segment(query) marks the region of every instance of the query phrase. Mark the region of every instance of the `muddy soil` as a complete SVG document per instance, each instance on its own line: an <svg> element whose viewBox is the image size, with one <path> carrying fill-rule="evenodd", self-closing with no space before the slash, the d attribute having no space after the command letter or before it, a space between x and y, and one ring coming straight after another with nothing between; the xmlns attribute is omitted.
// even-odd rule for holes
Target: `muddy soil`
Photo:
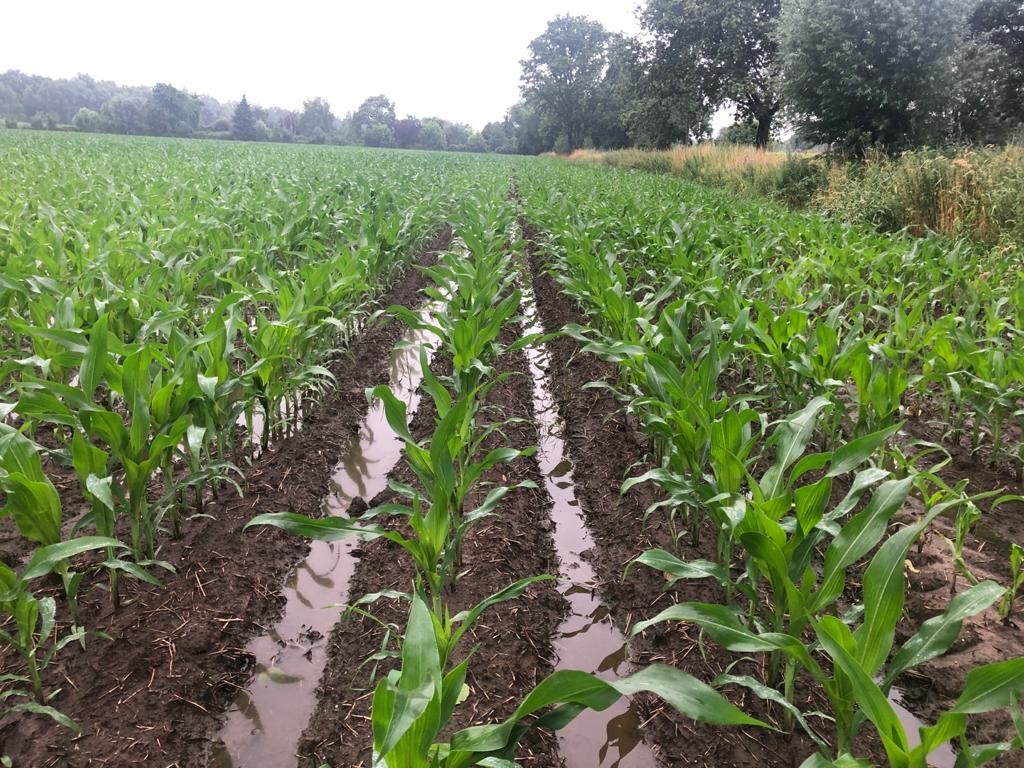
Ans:
<svg viewBox="0 0 1024 768"><path fill-rule="evenodd" d="M928 722L933 722L956 701L964 685L968 671L978 665L1021 656L1024 643L1024 618L1019 609L1004 624L997 612L998 602L976 616L965 620L957 640L947 654L914 669L896 682L903 692L903 703ZM922 622L945 611L953 595L967 590L970 585L961 575L954 581L948 540L954 537L953 525L941 517L933 526L920 549L912 549L909 558L911 566L907 599L907 616L897 629L897 641L908 639ZM980 580L990 579L1005 585L1009 579L1008 555L997 545L969 534L965 547L965 559L974 576ZM971 743L987 743L1012 739L1013 725L1008 713L994 712L970 717L969 732ZM1024 754L1016 752L990 764L1016 768L1024 766Z"/></svg>
<svg viewBox="0 0 1024 768"><path fill-rule="evenodd" d="M904 692L904 703L930 723L953 705L965 684L967 673L977 665L1024 656L1024 600L1020 601L1006 623L998 616L998 603L964 622L958 640L947 654L915 669L897 682ZM931 528L922 546L911 551L906 616L897 630L897 641L907 639L922 622L945 611L954 593L964 592L970 585L963 576L955 578L950 542L956 536L952 519L939 518ZM988 447L973 453L966 438L958 444L946 438L943 426L937 423L937 405L931 398L908 397L905 430L910 436L943 446L953 460L938 473L950 485L967 478L967 494L998 490L1003 494L1024 495L1024 486L1018 483L1014 472L991 462ZM991 499L978 503L984 514L965 541L964 556L969 568L978 580L992 580L1004 585L1010 582L1010 544L1024 542L1024 503L1011 500L992 509ZM997 712L971 716L968 731L971 743L985 743L1012 739L1014 729L1009 714ZM1024 753L1016 752L991 763L1000 766L1024 767Z"/></svg>
<svg viewBox="0 0 1024 768"><path fill-rule="evenodd" d="M206 766L221 713L252 672L252 659L243 652L247 639L272 622L281 606L279 592L286 576L308 548L304 541L268 527L242 534L242 526L258 513L288 511L317 515L339 453L367 410L364 388L388 379L389 353L402 330L400 323L385 320L367 329L331 367L339 385L314 412L305 415L304 429L273 446L255 461L246 478L242 498L224 493L212 509L213 520L197 519L187 523L181 541L164 541L159 555L178 569L159 589L132 582L123 584L124 607L114 614L100 591L89 591L82 600L82 614L89 618L89 628L109 635L110 640L92 639L86 651L68 648L46 672L48 686L64 688L52 703L82 726L83 735L76 737L43 717L26 715L6 720L0 728L0 750L20 766ZM409 269L380 303L418 306L425 279L420 270ZM429 265L451 239L451 229L445 226L422 250L416 262Z"/></svg>
<svg viewBox="0 0 1024 768"><path fill-rule="evenodd" d="M457 651L460 657L475 646L467 680L471 697L456 710L452 729L496 721L508 717L528 691L553 669L550 641L567 606L550 581L534 584L522 598L489 609ZM550 502L543 490L535 460L524 457L485 474L484 483L514 484L528 479L538 486L510 491L494 514L471 531L465 543L463 576L448 597L453 612L468 608L514 581L532 575L558 572L558 564L551 537ZM372 740L369 715L372 693L371 672L382 676L392 665L364 663L386 640L380 624L350 613L339 622L328 641L329 660L318 690L318 705L300 743L301 766L369 766ZM380 540L365 545L350 586L351 598L385 589L410 590L413 571L411 561L393 544ZM538 443L531 410L531 382L527 376L514 376L492 389L487 398L487 419L499 421L513 417L524 421L505 426L500 444L523 448ZM553 736L534 734L522 741L519 753L521 764L543 768L561 766ZM380 621L403 628L409 607L404 601L379 601L371 609ZM413 422L413 433L419 437L432 432L437 415L431 399L424 396ZM499 359L497 372L526 370L522 352ZM391 475L402 482L416 483L411 471L403 461ZM450 372L450 361L437 360L432 367L439 372ZM370 506L395 499L388 490L372 501ZM506 343L516 337L507 328L503 335ZM483 500L484 488L475 500Z"/></svg>

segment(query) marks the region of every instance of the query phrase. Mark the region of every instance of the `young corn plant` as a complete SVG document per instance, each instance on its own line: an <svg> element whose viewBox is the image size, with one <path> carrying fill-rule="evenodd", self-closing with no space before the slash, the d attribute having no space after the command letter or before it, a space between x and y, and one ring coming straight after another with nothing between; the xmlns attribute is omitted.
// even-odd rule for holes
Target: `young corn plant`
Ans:
<svg viewBox="0 0 1024 768"><path fill-rule="evenodd" d="M46 545L35 550L20 574L0 561L0 619L9 620L13 625L0 626L0 642L16 651L24 667L24 673L13 672L0 675L0 700L6 710L12 712L25 711L46 715L62 725L77 732L79 727L50 703L60 690L47 692L44 688L42 673L61 650L72 642L79 642L84 648L89 632L74 623L65 634L57 634L56 601L51 597L36 598L29 590L29 582L66 569L68 561L76 556L99 549L125 548L119 541L103 537L82 537L77 539Z"/></svg>
<svg viewBox="0 0 1024 768"><path fill-rule="evenodd" d="M622 696L645 692L657 694L687 717L719 725L762 726L766 725L740 711L712 688L675 668L656 664L616 681L605 681L589 673L569 670L555 671L534 688L505 722L475 726L455 732L448 740L442 740L443 733L457 706L471 695L465 682L471 656L456 664L450 654L455 638L419 596L414 595L401 649L401 666L379 682L374 692L372 709L374 765L386 768L468 768L478 766L509 768L515 765L516 743L531 729L559 730L585 709L605 710ZM525 585L520 581L462 615L459 631L464 633L488 605L515 597Z"/></svg>
<svg viewBox="0 0 1024 768"><path fill-rule="evenodd" d="M79 376L79 387L74 387L32 379L23 380L17 411L29 418L67 426L74 432L80 431L89 442L103 445L109 464L100 477L117 477L119 486L114 497L124 500L131 531L132 550L136 562L153 561L156 552L155 533L160 520L147 498L147 487L155 472L169 473L170 462L192 421L186 407L192 392L199 389L193 378L172 370L172 362L156 349L148 346L128 350L121 361L108 353L108 347L116 345L116 339L108 340L105 316L93 327ZM111 391L107 405L97 402L97 392L102 382Z"/></svg>
<svg viewBox="0 0 1024 768"><path fill-rule="evenodd" d="M1024 582L1024 548L1013 542L1011 549L1009 560L1011 577L1010 582L999 603L999 614L1004 623L1009 623L1014 607L1019 589Z"/></svg>
<svg viewBox="0 0 1024 768"><path fill-rule="evenodd" d="M342 517L311 519L302 515L279 513L258 516L246 525L272 525L296 534L326 540L335 540L352 536L389 539L408 552L416 565L421 582L435 613L440 613L445 585L455 585L461 565L462 543L471 528L482 519L492 514L511 487L500 485L492 487L478 507L466 511L466 499L488 469L534 453L534 448L520 449L501 447L482 453L482 444L491 435L500 431L500 423L480 428L474 426L470 409L498 379L493 379L457 400L452 400L450 393L430 372L425 350L421 350L421 363L424 367L424 388L433 398L438 414L438 421L432 436L420 442L411 434L406 405L384 384L368 391L368 398L381 398L389 424L404 445L406 461L416 474L421 490L393 483L392 487L408 500L406 504L390 504L369 509L358 521ZM414 533L411 537L369 521L385 515L398 516L407 520Z"/></svg>
<svg viewBox="0 0 1024 768"><path fill-rule="evenodd" d="M808 643L803 632L772 631L773 627L746 623L730 606L690 603L670 607L652 619L636 624L634 635L663 620L691 621L723 648L745 654L762 652L787 658L784 690L750 677L729 675L718 678L715 684L740 684L760 697L781 707L788 727L798 723L816 744L820 754L810 759L805 766L849 764L856 734L868 719L878 727L892 767L925 768L928 753L943 742L961 735L965 722L942 721L924 737L921 746L911 749L903 730L890 703L885 704L890 686L900 674L946 652L955 640L964 619L985 610L999 598L1004 589L993 582L982 582L952 601L944 614L929 620L893 655L895 627L902 613L905 590L903 564L910 545L943 509L937 509L884 541L863 575L863 608L840 618L829 611L843 588L842 564L852 557L855 562L865 551L859 539L874 547L885 528L872 504L856 515L826 549L824 574L817 590L803 594L790 586L791 602L806 606L804 627L815 632L816 643ZM821 685L828 698L835 732L834 742L828 743L795 706L792 684L797 668ZM819 648L832 657L832 669L822 666L815 657ZM1005 691L1006 684L1017 685L1011 675L992 683L993 689ZM961 732L947 731L950 724L958 724ZM991 708L1009 706L1005 698Z"/></svg>

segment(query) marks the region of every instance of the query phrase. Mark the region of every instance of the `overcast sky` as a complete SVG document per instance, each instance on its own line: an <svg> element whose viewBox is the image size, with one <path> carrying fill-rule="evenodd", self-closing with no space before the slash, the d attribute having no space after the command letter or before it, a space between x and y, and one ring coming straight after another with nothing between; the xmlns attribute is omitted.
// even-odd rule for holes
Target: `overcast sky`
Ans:
<svg viewBox="0 0 1024 768"><path fill-rule="evenodd" d="M0 34L0 71L11 69L54 77L71 77L81 72L133 86L164 82L225 101L238 100L244 92L252 103L294 108L316 95L326 98L337 116L356 109L365 97L383 93L395 102L398 115L435 116L468 123L478 129L491 120L498 120L519 97L519 61L526 57L528 42L545 30L547 21L560 14L586 15L601 22L610 31L636 33L635 0L437 0L423 3L412 0L256 1L214 0L134 1L119 0L36 0L3 3L3 30Z"/></svg>

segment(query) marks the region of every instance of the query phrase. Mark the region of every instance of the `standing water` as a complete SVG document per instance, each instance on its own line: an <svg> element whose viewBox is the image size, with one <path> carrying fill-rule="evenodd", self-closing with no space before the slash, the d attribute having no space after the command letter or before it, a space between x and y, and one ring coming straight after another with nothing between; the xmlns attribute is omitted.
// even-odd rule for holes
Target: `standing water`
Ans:
<svg viewBox="0 0 1024 768"><path fill-rule="evenodd" d="M245 649L256 659L255 676L249 687L239 692L218 736L224 745L216 748L212 765L221 768L290 768L295 765L298 740L316 705L316 687L326 663L326 638L338 619L340 605L348 601L348 585L355 567L357 539L335 542L312 541L309 554L288 580L283 591L286 601L282 620L265 634L254 638ZM373 404L332 476L332 489L323 502L325 514L344 516L355 498L371 499L386 488L388 475L400 459L403 444L388 425L381 402ZM422 377L418 355L423 344L433 353L433 337L424 331L409 331L392 355L389 385L397 398L405 403L410 418L419 404L418 388Z"/></svg>
<svg viewBox="0 0 1024 768"><path fill-rule="evenodd" d="M927 726L919 718L908 710L902 703L904 698L902 690L895 686L890 689L888 700L895 711L905 731L911 748L918 746L921 742L919 729ZM948 742L943 742L927 756L927 765L933 768L954 768L956 761L956 754Z"/></svg>
<svg viewBox="0 0 1024 768"><path fill-rule="evenodd" d="M628 673L625 638L611 622L607 610L596 595L596 577L590 565L583 558L583 553L593 548L594 543L585 526L575 491L571 463L566 457L561 422L553 396L548 372L550 360L542 343L525 348L534 385L533 402L539 435L537 458L546 489L552 500L555 546L561 562L557 588L570 604L571 614L563 621L553 642L557 657L556 669L580 669L610 680ZM568 768L655 768L657 763L650 749L642 740L640 719L628 700L624 698L602 712L586 710L558 733L560 753ZM532 289L524 284L522 306L525 334L542 333Z"/></svg>

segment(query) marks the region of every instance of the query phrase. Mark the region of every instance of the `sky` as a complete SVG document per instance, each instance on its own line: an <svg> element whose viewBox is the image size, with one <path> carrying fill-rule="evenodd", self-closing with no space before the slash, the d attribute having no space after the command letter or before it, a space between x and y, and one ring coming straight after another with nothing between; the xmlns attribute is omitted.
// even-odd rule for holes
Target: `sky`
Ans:
<svg viewBox="0 0 1024 768"><path fill-rule="evenodd" d="M413 0L251 1L220 0L160 2L152 0L37 0L4 4L0 51L0 71L11 69L53 77L72 77L79 73L127 85L150 85L161 82L226 101L237 101L244 93L252 103L298 109L304 100L319 96L327 99L338 116L355 110L366 97L383 93L395 103L398 116L439 117L480 127L501 117L519 98L519 61L527 56L529 41L543 33L549 20L560 14L587 15L612 31L636 34L635 0L438 0L418 3Z"/></svg>

